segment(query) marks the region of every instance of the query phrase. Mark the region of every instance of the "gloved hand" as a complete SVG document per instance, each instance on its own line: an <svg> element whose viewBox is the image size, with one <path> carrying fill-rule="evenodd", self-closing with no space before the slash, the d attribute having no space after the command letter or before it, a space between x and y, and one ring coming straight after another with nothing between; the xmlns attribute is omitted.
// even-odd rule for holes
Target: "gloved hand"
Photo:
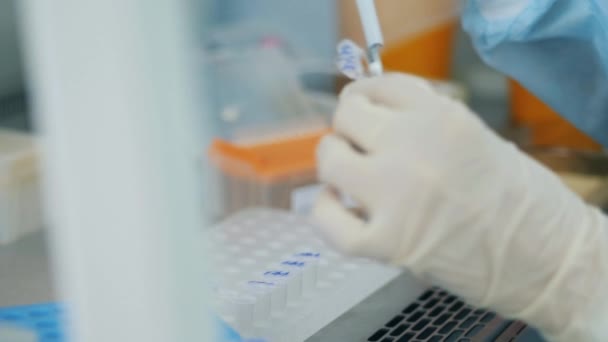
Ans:
<svg viewBox="0 0 608 342"><path fill-rule="evenodd" d="M416 274L465 298L470 304L493 309L506 316L525 320L541 329L548 337L556 341L608 341L608 225L602 213L586 204L549 171L494 134L465 105L438 94L426 81L406 75L394 74L358 81L348 86L341 95L334 121L335 134L325 137L318 149L318 171L320 179L331 187L319 197L313 212L327 238L339 249L350 254L375 258L408 268ZM361 204L367 214L364 219L345 208L332 188L348 194Z"/></svg>

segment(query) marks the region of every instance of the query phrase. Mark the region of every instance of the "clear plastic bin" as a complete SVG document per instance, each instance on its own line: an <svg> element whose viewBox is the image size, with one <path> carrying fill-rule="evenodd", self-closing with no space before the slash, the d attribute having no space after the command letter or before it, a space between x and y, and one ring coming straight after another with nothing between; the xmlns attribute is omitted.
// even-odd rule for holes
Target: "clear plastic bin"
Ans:
<svg viewBox="0 0 608 342"><path fill-rule="evenodd" d="M41 229L42 224L39 167L38 166L38 154L33 137L26 134L5 130L0 130L0 244L8 244L27 234Z"/></svg>
<svg viewBox="0 0 608 342"><path fill-rule="evenodd" d="M218 139L213 143L209 151L211 161L215 168L216 183L221 189L216 211L219 219L246 208L255 207L266 207L290 209L292 192L298 188L316 183L315 152L318 142L327 131L317 131L245 146Z"/></svg>
<svg viewBox="0 0 608 342"><path fill-rule="evenodd" d="M314 156L317 142L329 126L331 112L333 103L324 106L315 103L315 97L306 92L300 78L301 68L296 57L289 53L289 48L280 37L260 35L240 30L221 32L206 49L205 60L212 87L210 87L213 115L212 125L215 138L208 150L207 156L213 168L211 173L210 186L217 200L209 205L213 216L218 219L245 208L258 206L289 209L292 189L316 182L315 160Z"/></svg>
<svg viewBox="0 0 608 342"><path fill-rule="evenodd" d="M209 89L214 113L212 123L214 134L218 137L234 143L245 144L252 144L260 141L293 135L327 126L327 113L318 113L303 91L299 78L299 71L295 61L287 52L280 38L271 36L258 38L249 44L243 42L228 44L223 40L224 44L207 49L205 58L210 85ZM235 37L228 41L239 41Z"/></svg>

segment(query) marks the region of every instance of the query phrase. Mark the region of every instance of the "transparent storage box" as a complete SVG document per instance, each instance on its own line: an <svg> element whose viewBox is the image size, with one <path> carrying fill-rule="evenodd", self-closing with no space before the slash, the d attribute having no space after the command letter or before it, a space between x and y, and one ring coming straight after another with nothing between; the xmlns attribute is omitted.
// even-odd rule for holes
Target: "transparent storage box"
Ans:
<svg viewBox="0 0 608 342"><path fill-rule="evenodd" d="M211 124L215 135L220 138L241 144L250 144L278 137L283 137L327 126L327 113L318 113L305 94L300 82L298 67L278 39L261 37L250 44L242 43L210 48L206 52L205 59L206 73L210 82L209 90L212 109L214 113Z"/></svg>
<svg viewBox="0 0 608 342"><path fill-rule="evenodd" d="M40 182L38 162L38 154L33 136L8 130L0 130L0 244L8 244L27 234L42 229L42 222L40 192Z"/></svg>
<svg viewBox="0 0 608 342"><path fill-rule="evenodd" d="M205 54L205 66L212 85L210 89L213 115L212 126L215 138L207 149L207 156L213 168L211 174L211 186L217 200L210 205L214 218L219 219L245 208L254 207L264 207L290 209L291 192L298 187L316 183L315 158L316 145L329 126L332 109L317 104L305 90L300 77L301 69L294 56L290 55L288 48L279 37L259 35L239 31L230 36L212 41Z"/></svg>
<svg viewBox="0 0 608 342"><path fill-rule="evenodd" d="M265 207L289 209L292 205L291 201L292 193L296 189L316 183L315 152L318 142L327 131L317 131L245 146L235 144L225 140L216 139L210 149L209 154L211 161L215 168L216 183L221 189L217 205L218 218L222 218L241 210L252 207Z"/></svg>

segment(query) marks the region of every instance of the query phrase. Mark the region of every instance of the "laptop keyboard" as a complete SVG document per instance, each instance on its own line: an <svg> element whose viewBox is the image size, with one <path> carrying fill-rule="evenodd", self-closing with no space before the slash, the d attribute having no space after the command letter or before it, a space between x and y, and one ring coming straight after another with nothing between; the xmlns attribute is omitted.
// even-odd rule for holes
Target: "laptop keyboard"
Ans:
<svg viewBox="0 0 608 342"><path fill-rule="evenodd" d="M470 342L491 322L496 318L495 314L481 309L477 309L466 304L458 298L438 288L431 288L424 293L413 303L408 306L367 339L367 342Z"/></svg>

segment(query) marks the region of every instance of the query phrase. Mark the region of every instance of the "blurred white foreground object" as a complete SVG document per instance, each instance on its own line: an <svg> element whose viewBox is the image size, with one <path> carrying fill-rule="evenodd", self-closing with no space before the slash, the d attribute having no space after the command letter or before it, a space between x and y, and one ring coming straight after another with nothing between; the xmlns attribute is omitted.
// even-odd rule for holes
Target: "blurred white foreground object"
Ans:
<svg viewBox="0 0 608 342"><path fill-rule="evenodd" d="M212 341L212 327L206 302L207 289L204 254L200 245L200 232L205 223L202 218L203 202L199 195L201 174L198 168L200 151L195 129L201 127L200 116L207 111L198 107L202 92L191 77L198 74L190 60L195 44L186 1L163 0L152 2L141 0L72 1L64 0L49 2L21 0L35 109L39 119L52 236L54 259L61 298L67 306L69 340L81 342L123 342Z"/></svg>

